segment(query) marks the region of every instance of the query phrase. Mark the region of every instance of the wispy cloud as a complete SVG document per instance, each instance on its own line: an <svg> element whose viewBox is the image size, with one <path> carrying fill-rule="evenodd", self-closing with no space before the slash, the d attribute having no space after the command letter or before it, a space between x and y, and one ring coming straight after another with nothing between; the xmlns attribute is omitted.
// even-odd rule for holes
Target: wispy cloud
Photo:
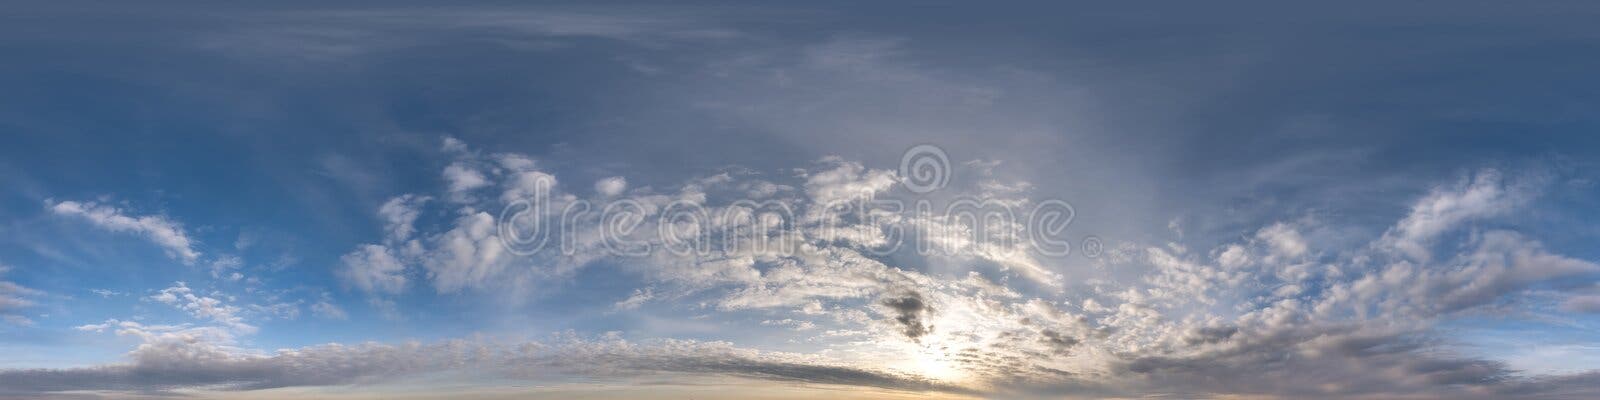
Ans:
<svg viewBox="0 0 1600 400"><path fill-rule="evenodd" d="M56 215L79 218L89 222L97 227L111 231L137 234L162 247L168 255L190 265L194 264L202 254L195 249L195 242L179 223L162 215L131 215L114 206L93 202L61 201L52 203L47 202L46 207Z"/></svg>
<svg viewBox="0 0 1600 400"><path fill-rule="evenodd" d="M0 281L0 318L9 323L21 325L30 325L34 322L25 316L18 314L19 310L31 307L36 303L30 298L41 296L43 292L25 287L10 281ZM0 277L11 270L10 266L0 263Z"/></svg>

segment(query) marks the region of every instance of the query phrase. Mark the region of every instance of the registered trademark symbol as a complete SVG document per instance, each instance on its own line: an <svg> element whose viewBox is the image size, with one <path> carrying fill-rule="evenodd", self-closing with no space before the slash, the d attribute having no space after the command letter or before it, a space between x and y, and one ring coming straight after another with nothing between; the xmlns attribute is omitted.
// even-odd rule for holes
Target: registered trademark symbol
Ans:
<svg viewBox="0 0 1600 400"><path fill-rule="evenodd" d="M1095 236L1089 236L1083 240L1082 249L1084 255L1089 258L1096 258L1100 256L1104 250L1102 240Z"/></svg>

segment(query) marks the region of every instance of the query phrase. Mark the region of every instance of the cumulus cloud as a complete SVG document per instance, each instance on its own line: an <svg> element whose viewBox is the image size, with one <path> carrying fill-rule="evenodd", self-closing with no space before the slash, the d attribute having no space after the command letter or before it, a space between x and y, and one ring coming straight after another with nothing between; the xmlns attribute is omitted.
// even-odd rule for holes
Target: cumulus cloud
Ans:
<svg viewBox="0 0 1600 400"><path fill-rule="evenodd" d="M619 195L627 188L627 180L623 177L617 176L602 179L596 182L594 187L596 192L603 196L612 197Z"/></svg>
<svg viewBox="0 0 1600 400"><path fill-rule="evenodd" d="M423 261L423 265L437 290L442 293L456 292L466 288L481 288L489 285L502 276L511 255L507 253L499 240L495 218L487 212L478 212L460 217L455 221L455 227L432 240L434 246Z"/></svg>
<svg viewBox="0 0 1600 400"><path fill-rule="evenodd" d="M462 202L471 201L470 192L474 190L488 186L490 183L484 174L473 167L463 163L454 163L445 168L442 174L447 183L451 199Z"/></svg>
<svg viewBox="0 0 1600 400"><path fill-rule="evenodd" d="M166 251L167 255L188 264L194 264L202 254L194 248L195 242L179 223L161 215L131 216L115 206L91 202L62 201L51 204L47 202L46 206L53 214L80 218L89 222L97 227L115 232L126 232L140 235L160 246Z"/></svg>
<svg viewBox="0 0 1600 400"><path fill-rule="evenodd" d="M399 242L409 239L415 231L414 224L420 214L420 209L423 204L429 201L430 197L407 194L392 198L379 207L378 214L384 223L387 242Z"/></svg>
<svg viewBox="0 0 1600 400"><path fill-rule="evenodd" d="M1308 245L1300 233L1288 224L1278 223L1262 229L1257 232L1257 238L1267 243L1272 251L1272 255L1276 257L1288 258L1299 257L1305 254L1308 250Z"/></svg>
<svg viewBox="0 0 1600 400"><path fill-rule="evenodd" d="M364 244L340 257L340 264L334 270L334 274L348 287L352 287L372 297L372 301L388 313L393 313L391 304L380 297L397 295L405 291L411 283L408 273L408 265L413 265L421 243L412 237L416 234L416 221L421 214L423 206L430 201L431 197L405 194L391 198L379 207L377 214L383 225L383 244ZM344 319L344 312L331 303L322 301L320 315L334 319ZM446 148L459 143L447 137Z"/></svg>
<svg viewBox="0 0 1600 400"><path fill-rule="evenodd" d="M368 294L398 294L406 288L408 280L405 274L405 267L387 246L369 244L362 246L340 258L341 264L335 272L344 282Z"/></svg>

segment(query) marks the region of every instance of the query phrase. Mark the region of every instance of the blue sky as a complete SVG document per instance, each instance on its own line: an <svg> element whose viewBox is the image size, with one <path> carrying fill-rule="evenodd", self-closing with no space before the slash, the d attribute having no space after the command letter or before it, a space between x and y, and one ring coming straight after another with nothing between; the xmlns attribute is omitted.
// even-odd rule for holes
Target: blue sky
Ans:
<svg viewBox="0 0 1600 400"><path fill-rule="evenodd" d="M1485 2L1287 6L1268 3L1104 5L915 3L471 4L45 4L18 4L0 18L0 324L0 398L195 396L205 398L394 397L795 398L817 397L1092 398L1164 395L1209 398L1586 398L1600 395L1600 249L1599 136L1594 135L1600 44L1593 5L1559 2L1524 8ZM746 201L788 207L774 228L732 217L685 225L662 222L676 203L722 218L744 209ZM936 212L965 199L1021 214L994 227ZM536 250L503 239L556 223L573 203L594 207ZM662 225L722 233L693 255L671 253ZM930 192L907 159L931 147L939 180ZM1053 204L1070 204L1070 222L1058 226L1030 218ZM907 207L832 212L831 201L868 200ZM553 207L514 218L518 200ZM621 232L607 214L641 224ZM751 247L754 238L775 239L776 248ZM618 242L652 247L634 255Z"/></svg>

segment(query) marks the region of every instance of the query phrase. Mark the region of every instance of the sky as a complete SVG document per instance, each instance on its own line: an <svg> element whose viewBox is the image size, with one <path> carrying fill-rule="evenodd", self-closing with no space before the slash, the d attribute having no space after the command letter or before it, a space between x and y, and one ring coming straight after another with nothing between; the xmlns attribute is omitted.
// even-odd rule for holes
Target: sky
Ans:
<svg viewBox="0 0 1600 400"><path fill-rule="evenodd" d="M1600 136L1599 7L1581 2L1345 2L1315 5L1263 2L1099 4L1060 2L427 3L402 1L245 3L18 2L0 17L0 398L469 398L848 398L1583 399L1600 395Z"/></svg>

